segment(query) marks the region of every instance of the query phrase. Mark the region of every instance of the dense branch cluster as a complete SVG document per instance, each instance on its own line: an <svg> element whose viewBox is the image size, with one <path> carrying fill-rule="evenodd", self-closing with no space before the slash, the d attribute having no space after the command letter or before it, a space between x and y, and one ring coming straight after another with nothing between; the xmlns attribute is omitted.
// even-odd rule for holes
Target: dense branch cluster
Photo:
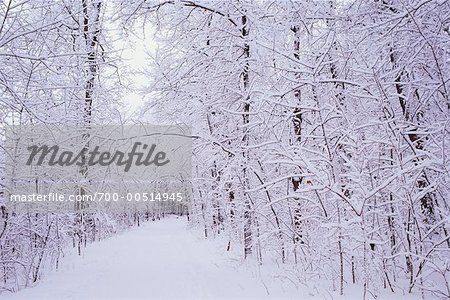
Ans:
<svg viewBox="0 0 450 300"><path fill-rule="evenodd" d="M6 156L12 154L5 151L5 133L8 128L17 125L60 124L83 126L90 123L101 124L117 123L118 94L115 54L110 50L110 44L104 24L105 11L101 1L88 0L60 1L1 1L0 6L0 270L0 291L16 291L24 287L33 285L48 268L57 268L60 260L68 246L76 247L80 253L87 242L99 240L121 229L137 223L136 216L129 213L108 215L102 212L86 214L81 210L71 213L37 213L31 211L27 213L11 211L5 206L10 190L5 172ZM36 193L40 192L36 178ZM85 189L81 187L79 193Z"/></svg>
<svg viewBox="0 0 450 300"><path fill-rule="evenodd" d="M450 297L448 256L449 252L449 120L450 112L449 89L450 2L446 1L358 1L190 1L137 2L129 10L137 15L145 14L157 29L157 38L161 46L155 55L154 86L157 101L152 101L145 114L154 120L153 112L158 112L159 120L192 124L196 136L194 154L192 220L203 227L207 236L221 234L229 236L228 249L242 246L244 257L253 256L260 262L273 259L294 265L303 279L319 278L343 294L347 285L354 283L375 294L381 289L412 292L421 290L439 297Z"/></svg>
<svg viewBox="0 0 450 300"><path fill-rule="evenodd" d="M364 288L364 294L376 295L382 289L398 292L421 292L427 296L450 298L450 207L449 119L450 113L450 2L441 0L263 1L168 0L154 1L139 0L107 2L115 5L107 9L106 2L98 0L23 1L3 1L0 5L0 148L3 149L5 129L11 125L60 123L81 126L116 123L121 119L118 110L120 58L111 49L112 35L107 31L106 21L122 21L126 27L142 19L155 28L158 46L153 58L154 67L148 72L151 98L141 118L150 122L190 124L194 135L192 194L188 220L203 229L206 237L224 235L228 239L227 250L240 249L244 258L263 263L276 261L288 269L297 282L319 282L342 294L354 283ZM7 152L0 151L0 290L16 291L37 281L45 267L57 265L63 250L70 243L80 251L84 245L145 219L159 217L161 210L153 211L152 215L84 213L82 205L73 213L14 213L4 206L8 193L4 172ZM80 175L89 178L89 168L80 168ZM90 187L80 186L77 192L83 196Z"/></svg>

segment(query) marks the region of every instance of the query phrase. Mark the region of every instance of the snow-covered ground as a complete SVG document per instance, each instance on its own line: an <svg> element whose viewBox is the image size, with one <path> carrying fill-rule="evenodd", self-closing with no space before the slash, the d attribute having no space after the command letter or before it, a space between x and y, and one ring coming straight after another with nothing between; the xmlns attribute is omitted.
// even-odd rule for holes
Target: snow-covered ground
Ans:
<svg viewBox="0 0 450 300"><path fill-rule="evenodd" d="M14 294L4 293L0 295L1 300L68 299L302 299L352 299L361 297L337 297L333 294L307 291L301 288L297 288L287 280L282 280L278 277L262 270L253 264L245 264L232 253L220 252L213 240L205 240L194 230L188 230L185 219L172 218L147 223L142 226L88 246L81 257L71 253L65 257L59 270L47 275L34 287L22 290Z"/></svg>

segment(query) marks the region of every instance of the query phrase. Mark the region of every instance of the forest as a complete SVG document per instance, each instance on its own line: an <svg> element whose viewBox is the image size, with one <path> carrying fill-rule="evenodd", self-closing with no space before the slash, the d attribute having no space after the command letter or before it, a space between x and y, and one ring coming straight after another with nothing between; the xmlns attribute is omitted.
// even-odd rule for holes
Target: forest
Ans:
<svg viewBox="0 0 450 300"><path fill-rule="evenodd" d="M413 294L424 299L450 299L450 1L444 0L22 0L2 0L0 8L0 293L15 292L37 284L51 270L57 269L67 248L75 248L80 255L92 244L146 222L157 221L171 214L180 215L207 240L226 239L222 252L238 251L241 260L260 266L276 264L296 283L317 282L325 289L344 295L355 286L362 288L364 299L375 299L381 291L388 291L392 296ZM8 208L10 188L7 172L8 154L5 138L8 127L20 125L106 125L123 126L140 123L190 126L192 143L189 201L181 206L154 205L147 212L87 210L82 206L67 212L17 212ZM121 45L133 46L129 39L139 39L153 48L145 54L148 63L138 69L128 66ZM125 96L131 92L143 95L145 102L130 116L123 112L134 104ZM144 78L138 88L133 81L137 76ZM145 28L151 28L152 36L144 35Z"/></svg>

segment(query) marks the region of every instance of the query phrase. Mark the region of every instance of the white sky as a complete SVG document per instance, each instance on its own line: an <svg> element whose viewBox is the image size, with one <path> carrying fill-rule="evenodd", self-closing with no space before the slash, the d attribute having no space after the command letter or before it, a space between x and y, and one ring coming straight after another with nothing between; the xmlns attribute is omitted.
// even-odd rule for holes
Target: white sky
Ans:
<svg viewBox="0 0 450 300"><path fill-rule="evenodd" d="M136 24L132 33L131 30L127 30L128 36L126 40L117 35L117 39L114 43L114 47L120 51L123 65L124 63L128 70L121 73L125 83L128 83L128 89L124 94L122 101L124 108L123 114L125 118L130 118L133 114L138 112L145 101L146 94L141 92L141 88L149 86L149 78L143 74L136 74L138 73L150 69L150 54L155 52L157 46L153 39L154 33L153 27L148 22L145 26L141 24Z"/></svg>

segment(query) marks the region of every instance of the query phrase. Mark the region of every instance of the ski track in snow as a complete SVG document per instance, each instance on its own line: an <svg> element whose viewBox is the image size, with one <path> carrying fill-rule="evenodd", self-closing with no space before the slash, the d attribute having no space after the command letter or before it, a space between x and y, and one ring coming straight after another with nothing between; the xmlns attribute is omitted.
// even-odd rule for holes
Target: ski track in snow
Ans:
<svg viewBox="0 0 450 300"><path fill-rule="evenodd" d="M36 299L173 299L288 299L299 298L297 293L291 293L291 298L280 286L280 281L276 279L266 284L249 270L230 261L226 256L219 253L210 242L198 237L192 232L186 229L186 220L170 218L159 221L145 223L141 226L92 244L83 250L83 256L69 255L62 260L60 270L48 274L33 287L22 290L16 293L4 293L0 296L1 300ZM271 292L271 284L278 292Z"/></svg>
<svg viewBox="0 0 450 300"><path fill-rule="evenodd" d="M171 217L160 221L143 223L140 227L136 227L101 241L90 244L84 249L82 256L76 255L74 249L67 249L70 253L63 258L59 270L51 272L39 281L37 285L14 293L3 292L0 296L1 300L44 300L137 299L290 299L304 300L335 299L362 299L361 293L351 291L343 296L315 290L312 292L303 285L298 289L286 279L282 280L271 274L270 268L259 269L255 262L251 261L247 264L238 259L236 253L226 252L211 240L206 240L193 230L187 230L187 221L183 218ZM392 299L393 294L386 294L378 299ZM408 297L395 295L395 299L413 299Z"/></svg>

